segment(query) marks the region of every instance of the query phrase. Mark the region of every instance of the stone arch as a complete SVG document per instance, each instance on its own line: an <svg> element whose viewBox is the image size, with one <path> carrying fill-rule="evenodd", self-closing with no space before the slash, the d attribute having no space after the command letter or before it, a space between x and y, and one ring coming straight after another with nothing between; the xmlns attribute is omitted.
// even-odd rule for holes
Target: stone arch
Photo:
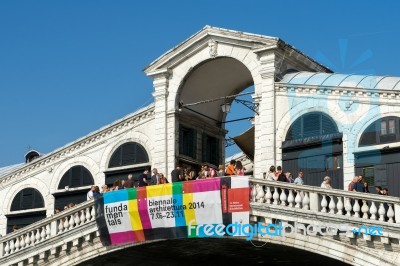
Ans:
<svg viewBox="0 0 400 266"><path fill-rule="evenodd" d="M163 137L167 151L156 152L156 162L160 167L162 171L169 172L173 170L177 162L181 163L185 158L179 155L178 144L179 138L169 136L178 134L180 123L184 120L188 122L194 113L187 110L178 115L174 115L178 112L179 101L187 90L185 86L188 80L192 79L195 72L203 66L205 71L197 77L196 83L199 87L207 83L207 70L210 71L209 66L218 67L212 63L222 60L227 60L231 62L235 62L235 69L246 71L235 72L250 78L241 81L246 82L251 79L249 84L244 85L239 82L231 82L228 84L224 84L224 79L216 79L212 86L215 87L219 84L223 84L225 89L221 90L217 90L194 97L189 96L185 99L186 103L191 103L202 100L222 97L240 92L253 84L255 93L255 100L260 102L260 109L262 108L261 93L264 90L269 90L273 85L273 74L261 76L263 66L259 56L249 44L232 43L218 37L208 36L195 46L199 47L195 53L185 52L187 56L179 63L167 66L169 75L165 75L165 87L159 87L155 84L156 108L160 115L156 117L156 123L164 124L168 130ZM226 115L222 113L219 104L223 103L215 102L211 104L199 105L193 106L196 111L213 118L216 121L209 120L203 116L199 125L193 123L186 123L189 128L207 129L198 131L198 137L199 139L207 135L216 140L213 149L217 151L218 155L212 160L214 164L220 163L225 154L225 150L222 144L224 140L223 135L224 127L215 126L214 122L223 121L226 119ZM204 158L205 153L202 149L198 149L197 157L189 156L193 167L197 167L201 162L210 160L211 158ZM214 39L218 42L217 56L211 56L206 42ZM274 64L274 55L272 51L269 57L272 61L268 61L268 67ZM266 79L271 79L271 87L262 86ZM260 124L261 118L256 117L256 127ZM267 71L273 71L273 67ZM262 160L258 156L256 160ZM211 125L210 129L206 125ZM229 84L235 84L231 87ZM203 142L199 141L198 145Z"/></svg>
<svg viewBox="0 0 400 266"><path fill-rule="evenodd" d="M170 93L168 97L168 107L169 111L173 111L177 108L181 91L186 80L196 68L208 62L211 62L216 59L227 58L233 59L241 63L250 72L253 82L256 95L261 91L262 76L261 78L260 71L261 65L256 54L248 47L240 47L232 44L220 43L218 41L218 54L215 58L210 57L208 49L203 49L189 58L183 63L173 67L173 74L169 81L168 90Z"/></svg>
<svg viewBox="0 0 400 266"><path fill-rule="evenodd" d="M111 158L111 157L116 150L122 145L129 142L134 142L138 143L142 145L146 151L149 158L149 163L152 163L152 153L154 148L151 142L150 138L149 138L143 133L135 131L129 131L128 133L121 137L118 141L114 142L112 142L105 148L100 161L100 167L99 171L103 172L102 173L108 169L108 165ZM103 176L104 178L104 173Z"/></svg>
<svg viewBox="0 0 400 266"><path fill-rule="evenodd" d="M332 113L324 106L309 106L306 109L303 104L298 104L292 109L288 111L283 115L281 119L278 118L279 123L278 123L276 132L277 138L277 153L281 154L280 148L285 140L287 134L290 128L294 121L295 121L302 116L308 113L315 112L319 112L324 114L331 118L336 125L339 132L343 132L343 127L337 121L343 117L331 116ZM295 115L293 118L293 113Z"/></svg>
<svg viewBox="0 0 400 266"><path fill-rule="evenodd" d="M400 111L388 111L380 112L378 107L376 110L373 114L369 114L368 119L366 119L357 124L354 125L351 131L352 131L352 140L354 144L353 151L356 152L360 150L376 149L376 147L374 146L359 147L359 143L362 135L369 125L374 122L380 119L385 117L392 116L400 117ZM384 146L388 144L386 144L379 144Z"/></svg>
<svg viewBox="0 0 400 266"><path fill-rule="evenodd" d="M50 193L52 194L58 191L58 186L63 176L70 168L74 166L81 165L87 169L91 174L94 180L94 184L102 185L104 179L104 174L100 170L99 166L94 160L87 156L79 156L81 157L76 157L62 163L56 168L52 177L50 187Z"/></svg>
<svg viewBox="0 0 400 266"><path fill-rule="evenodd" d="M276 144L275 150L277 161L277 165L282 165L283 168L295 173L302 171L307 178L306 185L320 186L321 182L320 177L322 174L329 175L332 179L331 187L338 188L343 188L343 170L344 168L343 161L346 155L343 151L344 143L343 137L339 133L343 132L344 128L338 122L341 118L338 116L332 116L327 107L311 101L311 103L301 104L296 105L292 110L286 112L281 120L277 119L280 123L277 125ZM335 134L325 135L323 139L318 136L302 139L302 141L293 140L285 142L289 130L296 120L303 116L315 112L320 113L330 118L333 124L335 124L337 130ZM325 137L329 137L329 141L324 141ZM310 145L303 142L311 141ZM310 105L315 103L315 106Z"/></svg>
<svg viewBox="0 0 400 266"><path fill-rule="evenodd" d="M258 238L254 240L295 248L331 258L348 264L357 266L372 265L378 265L382 263L386 265L392 265L393 263L390 258L386 258L378 253L370 252L369 249L364 249L356 246L326 238L297 235L296 237L292 238L273 237L264 239ZM50 257L50 263L57 259L57 262L69 265L85 262L99 256L106 256L106 255L120 250L124 248L153 244L156 242L167 241L165 240L158 240L147 242L130 243L123 246L112 246L105 248L101 243L98 238L95 238L92 245L87 245L81 250L74 250L73 253L64 255L59 257ZM239 240L234 237L230 237L230 241L239 241L248 242L245 240ZM75 252L79 252L79 256L74 255ZM97 252L93 252L94 249L99 251ZM217 237L214 241L218 241Z"/></svg>
<svg viewBox="0 0 400 266"><path fill-rule="evenodd" d="M12 202L17 194L21 191L26 188L33 188L40 192L42 196L44 201L44 205L46 209L46 215L52 214L53 208L52 209L53 203L53 198L51 194L47 185L40 180L36 178L30 178L23 181L17 183L9 189L5 196L3 206L3 214L6 215L12 214L11 210L11 206Z"/></svg>
<svg viewBox="0 0 400 266"><path fill-rule="evenodd" d="M328 257L353 265L359 266L370 265L378 265L381 263L392 265L390 258L385 258L379 254L372 252L368 249L364 249L364 248L327 238L308 236L297 234L296 237L291 238L275 237L260 239L259 237L258 240L290 247L292 247Z"/></svg>

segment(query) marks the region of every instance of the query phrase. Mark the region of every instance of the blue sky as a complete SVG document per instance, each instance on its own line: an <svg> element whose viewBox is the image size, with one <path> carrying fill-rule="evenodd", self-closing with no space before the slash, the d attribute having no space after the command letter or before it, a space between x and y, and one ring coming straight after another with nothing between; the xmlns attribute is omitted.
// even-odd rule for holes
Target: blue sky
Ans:
<svg viewBox="0 0 400 266"><path fill-rule="evenodd" d="M24 161L23 156L31 147L43 153L47 153L107 124L152 102L152 81L141 71L144 67L166 51L207 25L279 37L312 57L329 66L336 72L400 76L400 54L397 49L400 43L400 28L397 20L400 1L374 2L370 4L365 1L232 1L114 1L4 1L0 2L0 167ZM246 122L229 125L230 137L245 130L250 124ZM238 113L231 113L228 119L238 118Z"/></svg>

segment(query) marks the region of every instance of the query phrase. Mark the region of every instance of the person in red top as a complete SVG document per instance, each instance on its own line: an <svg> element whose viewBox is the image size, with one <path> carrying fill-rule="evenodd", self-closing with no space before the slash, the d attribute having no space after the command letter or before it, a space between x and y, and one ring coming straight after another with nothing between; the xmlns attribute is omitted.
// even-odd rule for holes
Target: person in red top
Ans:
<svg viewBox="0 0 400 266"><path fill-rule="evenodd" d="M235 166L236 162L235 160L231 160L229 165L227 167L225 171L225 174L228 175L235 175Z"/></svg>

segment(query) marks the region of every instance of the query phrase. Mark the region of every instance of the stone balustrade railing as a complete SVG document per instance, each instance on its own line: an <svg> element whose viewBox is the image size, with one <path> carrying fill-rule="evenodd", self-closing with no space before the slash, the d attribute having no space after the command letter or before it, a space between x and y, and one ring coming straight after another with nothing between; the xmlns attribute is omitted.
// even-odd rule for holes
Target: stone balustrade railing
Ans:
<svg viewBox="0 0 400 266"><path fill-rule="evenodd" d="M288 183L276 181L269 181L262 179L250 178L251 190L251 201L267 204L284 206L295 209L309 210L321 213L325 213L334 214L338 216L357 218L369 220L375 220L389 224L400 224L400 198L366 193L352 192L335 189L324 189L322 188Z"/></svg>
<svg viewBox="0 0 400 266"><path fill-rule="evenodd" d="M0 239L0 258L2 258L36 245L47 240L84 225L95 220L95 214L94 201L92 200L79 204L72 208L63 211L59 213L30 225L20 229L15 232L6 235Z"/></svg>

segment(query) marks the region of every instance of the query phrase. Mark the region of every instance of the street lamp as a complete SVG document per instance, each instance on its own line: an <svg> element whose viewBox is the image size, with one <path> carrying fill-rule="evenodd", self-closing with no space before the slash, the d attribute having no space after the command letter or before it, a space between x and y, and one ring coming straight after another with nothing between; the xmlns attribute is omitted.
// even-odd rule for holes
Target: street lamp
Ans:
<svg viewBox="0 0 400 266"><path fill-rule="evenodd" d="M230 103L226 103L225 101L225 103L221 105L222 112L225 113L229 113L231 108L231 104Z"/></svg>

